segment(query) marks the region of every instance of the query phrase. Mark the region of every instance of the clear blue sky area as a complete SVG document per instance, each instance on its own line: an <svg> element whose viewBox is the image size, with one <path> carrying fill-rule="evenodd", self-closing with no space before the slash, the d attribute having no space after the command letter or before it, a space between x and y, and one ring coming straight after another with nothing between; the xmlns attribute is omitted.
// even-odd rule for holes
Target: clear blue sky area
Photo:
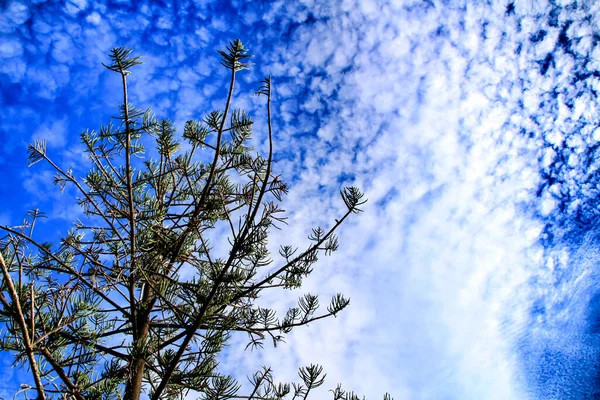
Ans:
<svg viewBox="0 0 600 400"><path fill-rule="evenodd" d="M600 115L596 99L600 85L600 8L595 1L544 0L454 1L413 0L267 1L15 1L0 1L0 225L19 225L28 209L39 208L49 216L35 233L40 241L57 241L82 214L69 187L63 195L52 183L52 171L42 163L27 168L26 144L45 138L51 158L80 177L87 171L78 134L109 122L122 102L118 76L102 67L110 48L124 46L145 58L129 77L131 102L142 109L151 106L158 117L171 119L180 130L186 121L223 107L227 78L215 51L239 37L254 56L252 70L241 73L234 106L248 110L256 118L255 150L265 152L265 103L252 95L265 75L274 77L276 170L292 187L284 205L291 222L281 233L275 232L271 244L303 241L314 225L328 226L344 207L337 194L342 185L358 185L370 197L364 213L343 226L339 252L323 260L303 290L326 295L342 291L353 299L344 315L292 334L285 345L253 353L243 352L245 341L234 338L221 367L242 378L265 364L273 366L280 380L295 380L297 368L315 361L324 365L329 377L316 398L327 398L338 382L373 400L387 391L399 399L590 399L600 395L598 380L600 319L598 198L600 185L596 153L600 147ZM12 354L0 354L0 396L11 399L21 383L31 382L25 368L11 368ZM285 292L264 298L266 303L283 309L298 297Z"/></svg>

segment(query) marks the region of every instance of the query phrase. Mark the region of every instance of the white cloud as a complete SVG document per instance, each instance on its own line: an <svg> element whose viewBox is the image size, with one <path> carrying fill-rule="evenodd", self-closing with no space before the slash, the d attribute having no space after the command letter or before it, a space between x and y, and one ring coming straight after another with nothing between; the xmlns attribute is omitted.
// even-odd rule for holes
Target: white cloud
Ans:
<svg viewBox="0 0 600 400"><path fill-rule="evenodd" d="M202 26L202 27L197 28L195 32L196 35L202 42L207 43L211 40L212 36L210 32L207 28Z"/></svg>
<svg viewBox="0 0 600 400"><path fill-rule="evenodd" d="M158 20L156 24L157 28L164 29L168 30L172 28L173 24L172 17L168 15L162 15Z"/></svg>
<svg viewBox="0 0 600 400"><path fill-rule="evenodd" d="M19 59L11 59L10 62L0 63L0 72L7 75L11 82L19 82L25 74L27 67L23 61Z"/></svg>
<svg viewBox="0 0 600 400"><path fill-rule="evenodd" d="M30 15L29 9L26 4L18 1L12 0L9 4L4 14L12 23L18 26L26 22Z"/></svg>
<svg viewBox="0 0 600 400"><path fill-rule="evenodd" d="M64 120L59 120L53 121L49 124L41 126L34 132L32 136L32 140L45 140L48 146L56 148L64 147L66 143L67 127L67 121L63 119Z"/></svg>
<svg viewBox="0 0 600 400"><path fill-rule="evenodd" d="M213 17L211 20L211 27L216 30L219 31L225 31L227 28L227 24L223 18Z"/></svg>
<svg viewBox="0 0 600 400"><path fill-rule="evenodd" d="M101 17L97 12L93 12L86 17L86 21L94 25L99 25L101 21Z"/></svg>
<svg viewBox="0 0 600 400"><path fill-rule="evenodd" d="M19 56L23 53L23 49L21 43L14 39L4 38L0 44L0 58L10 58Z"/></svg>
<svg viewBox="0 0 600 400"><path fill-rule="evenodd" d="M52 38L52 44L51 53L53 57L57 62L67 64L71 64L76 55L76 51L74 47L73 43L70 37L63 33L55 33Z"/></svg>

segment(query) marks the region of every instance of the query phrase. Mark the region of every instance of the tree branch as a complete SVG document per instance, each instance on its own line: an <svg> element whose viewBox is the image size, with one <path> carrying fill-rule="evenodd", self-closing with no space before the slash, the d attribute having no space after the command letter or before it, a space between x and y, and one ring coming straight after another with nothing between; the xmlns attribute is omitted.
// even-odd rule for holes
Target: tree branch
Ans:
<svg viewBox="0 0 600 400"><path fill-rule="evenodd" d="M27 326L18 295L4 259L0 252L0 265L5 280L8 286L9 291L16 309L16 313L17 321L21 329L25 348L38 394L38 398L41 400L45 400L46 398L43 385L41 379L35 358L34 351L32 344L32 338L28 331ZM34 331L30 333L34 336Z"/></svg>

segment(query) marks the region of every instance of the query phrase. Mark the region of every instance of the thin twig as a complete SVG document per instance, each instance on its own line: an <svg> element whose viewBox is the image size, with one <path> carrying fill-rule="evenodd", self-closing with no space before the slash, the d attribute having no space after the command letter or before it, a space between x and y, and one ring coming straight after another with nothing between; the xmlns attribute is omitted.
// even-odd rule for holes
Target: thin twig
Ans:
<svg viewBox="0 0 600 400"><path fill-rule="evenodd" d="M6 282L16 310L17 321L21 329L25 348L30 365L30 367L37 389L39 399L44 400L46 399L42 382L35 358L34 351L32 344L32 339L28 331L23 311L21 307L19 298L6 264L1 252L0 254L0 267L1 267L5 282Z"/></svg>

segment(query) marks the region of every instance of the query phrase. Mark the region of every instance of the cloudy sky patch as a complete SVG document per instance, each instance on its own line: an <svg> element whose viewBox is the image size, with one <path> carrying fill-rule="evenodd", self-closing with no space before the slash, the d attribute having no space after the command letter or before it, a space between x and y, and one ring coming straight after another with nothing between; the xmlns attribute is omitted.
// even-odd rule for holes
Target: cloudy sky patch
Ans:
<svg viewBox="0 0 600 400"><path fill-rule="evenodd" d="M100 66L111 47L130 46L147 62L131 74L130 99L140 108L151 106L158 116L172 119L180 129L187 119L198 118L223 104L225 79L215 51L239 36L255 56L253 69L240 76L236 104L251 112L259 128L265 125L265 105L252 96L263 76L272 74L275 88L276 170L293 186L282 206L289 211L289 225L273 233L271 245L304 244L312 226L329 226L344 208L337 191L344 185L359 185L369 199L365 212L342 226L340 251L323 258L301 291L268 294L260 301L283 311L306 291L329 296L341 291L353 298L350 308L337 318L294 331L280 347L244 353L245 337L236 337L221 366L242 378L267 364L281 380L295 380L298 367L316 362L323 364L329 379L315 398L325 398L338 382L374 400L388 391L397 399L463 399L590 398L597 390L598 319L600 315L596 267L598 191L596 151L600 139L596 97L600 85L598 7L595 2L499 1L489 4L455 1L275 1L267 3L183 1L162 6L152 2L89 2L78 0L63 4L7 2L0 13L0 69L3 118L0 122L0 168L6 178L0 181L1 223L18 224L27 209L39 206L67 229L79 211L49 183L45 167L25 168L26 143L45 137L52 156L79 174L84 172L77 148L79 132L106 124L120 102L119 81ZM265 130L257 129L254 145L265 151ZM20 382L2 388L4 397L11 397ZM58 224L39 232L58 236Z"/></svg>

